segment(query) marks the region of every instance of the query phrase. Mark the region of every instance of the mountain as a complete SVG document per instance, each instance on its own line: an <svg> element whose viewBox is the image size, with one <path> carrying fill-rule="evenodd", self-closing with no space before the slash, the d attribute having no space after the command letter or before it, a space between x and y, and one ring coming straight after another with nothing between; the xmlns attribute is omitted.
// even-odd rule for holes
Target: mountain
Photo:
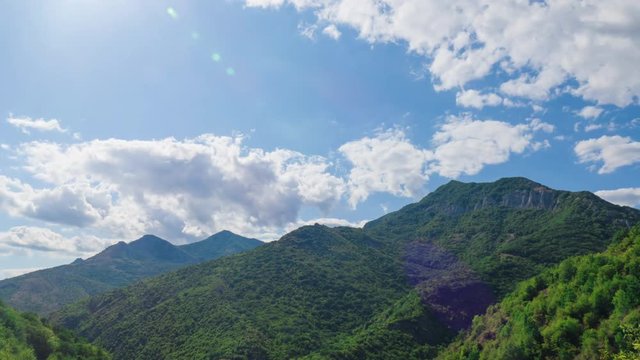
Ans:
<svg viewBox="0 0 640 360"><path fill-rule="evenodd" d="M68 331L60 329L53 329L33 314L21 314L1 303L0 304L0 359L38 360L43 359L72 359L107 360L111 358L106 352L78 338Z"/></svg>
<svg viewBox="0 0 640 360"><path fill-rule="evenodd" d="M146 235L130 243L120 242L107 248L98 254L85 260L79 259L70 264L47 269L0 281L0 298L17 309L42 314L46 314L59 309L62 305L143 279L188 265L250 249L263 243L257 240L245 238L227 231L223 231L199 242L178 246L153 235Z"/></svg>
<svg viewBox="0 0 640 360"><path fill-rule="evenodd" d="M439 355L443 359L608 359L640 359L640 225L612 245L606 252L571 258L533 278L522 283L499 304L490 308L487 314L474 320L471 330L460 340L455 342Z"/></svg>
<svg viewBox="0 0 640 360"><path fill-rule="evenodd" d="M244 237L225 230L215 234L204 240L189 244L180 246L180 249L195 258L202 260L209 260L249 250L263 244L261 241Z"/></svg>
<svg viewBox="0 0 640 360"><path fill-rule="evenodd" d="M303 227L285 236L279 241L264 245L252 251L189 267L81 302L54 315L57 322L77 330L95 340L117 350L118 358L224 358L232 354L242 358L292 358L302 356L310 350L327 346L336 335L349 332L409 289L402 279L401 264L380 250L380 244L357 229L316 226Z"/></svg>
<svg viewBox="0 0 640 360"><path fill-rule="evenodd" d="M514 289L516 284L571 256L605 250L616 232L640 221L640 211L611 204L590 193L557 191L523 178L506 178L489 184L452 182L439 188L420 201L365 225L363 229L316 226L303 227L253 251L188 267L74 304L52 315L52 322L72 328L109 350L119 359L140 358L352 358L433 358L441 346L451 341L457 332L468 327L472 319Z"/></svg>

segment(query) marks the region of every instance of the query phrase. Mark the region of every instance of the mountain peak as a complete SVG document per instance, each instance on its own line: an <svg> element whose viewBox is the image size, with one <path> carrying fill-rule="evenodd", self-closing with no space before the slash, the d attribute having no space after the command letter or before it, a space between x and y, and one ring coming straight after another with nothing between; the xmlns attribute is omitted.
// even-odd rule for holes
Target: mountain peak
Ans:
<svg viewBox="0 0 640 360"><path fill-rule="evenodd" d="M159 237L152 234L146 234L144 235L138 239L131 242L130 245L136 243L149 243L147 244L156 243L167 242L166 240L162 239Z"/></svg>
<svg viewBox="0 0 640 360"><path fill-rule="evenodd" d="M106 249L88 260L97 261L103 260L122 259L151 260L159 260L180 263L188 263L194 261L192 257L181 250L176 246L165 240L154 235L147 234L138 239L128 243L120 242Z"/></svg>
<svg viewBox="0 0 640 360"><path fill-rule="evenodd" d="M458 187L474 187L479 189L484 188L501 188L506 190L511 189L521 189L542 187L548 189L549 188L539 183L525 177L504 177L492 182L464 182L457 180L451 180L447 183L441 186L433 192L448 190Z"/></svg>
<svg viewBox="0 0 640 360"><path fill-rule="evenodd" d="M461 213L488 207L530 208L545 209L551 209L557 205L558 196L566 192L554 190L532 180L522 177L509 177L499 179L494 182L477 183L473 182L467 183L453 180L435 190L420 201L421 205L448 207L450 213Z"/></svg>
<svg viewBox="0 0 640 360"><path fill-rule="evenodd" d="M205 239L197 242L179 246L180 249L194 257L200 259L211 259L251 249L263 244L262 242L256 239L248 238L242 236L234 233L228 230L224 230L212 235Z"/></svg>

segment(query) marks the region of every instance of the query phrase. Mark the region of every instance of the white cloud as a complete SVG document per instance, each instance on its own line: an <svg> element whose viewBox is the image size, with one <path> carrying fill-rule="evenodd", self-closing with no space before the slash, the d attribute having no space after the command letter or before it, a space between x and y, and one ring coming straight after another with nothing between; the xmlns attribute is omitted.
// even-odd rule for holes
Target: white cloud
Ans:
<svg viewBox="0 0 640 360"><path fill-rule="evenodd" d="M82 256L92 255L110 245L116 241L103 239L93 236L75 236L70 238L62 235L47 228L26 226L11 227L7 232L0 232L0 255L10 255L16 253L31 253L35 251L42 252L62 253L67 255Z"/></svg>
<svg viewBox="0 0 640 360"><path fill-rule="evenodd" d="M551 133L555 131L555 126L551 124L543 122L540 118L534 118L529 121L529 127L534 131L542 131L546 133Z"/></svg>
<svg viewBox="0 0 640 360"><path fill-rule="evenodd" d="M306 155L286 149L266 150L244 147L242 136L228 137L207 134L190 139L132 140L108 139L65 144L35 141L15 146L16 160L24 172L20 179L0 175L0 211L14 217L24 217L72 227L74 232L85 231L121 239L131 239L150 232L175 241L192 241L224 229L263 239L274 239L293 226L314 222L338 225L358 225L344 220L325 217L306 222L299 219L302 208L316 208L326 217L334 205L346 198L353 208L374 193L388 193L396 196L415 197L422 195L431 174L452 177L479 172L485 165L506 162L512 153L522 153L527 149L534 151L549 146L548 141L533 140L536 132L553 132L553 126L536 119L516 125L494 120L476 120L466 115L450 118L440 126L432 139L433 149L413 145L403 130L395 128L343 144L337 151L348 161L347 176L335 175L339 170L325 157ZM65 246L55 251L73 251ZM76 244L75 240L63 240L68 244Z"/></svg>
<svg viewBox="0 0 640 360"><path fill-rule="evenodd" d="M248 6L275 7L290 4L300 11L309 10L316 14L319 24L349 26L359 32L359 37L371 43L401 42L406 44L410 51L426 56L430 62L429 67L436 89L445 90L464 85L470 81L483 78L500 69L508 77L499 87L507 95L540 100L546 100L557 91L566 92L602 104L628 105L635 102L640 94L640 69L637 65L640 51L640 2L632 0L613 0L609 1L579 0L523 1L511 0L455 0L451 1L429 0L244 0Z"/></svg>
<svg viewBox="0 0 640 360"><path fill-rule="evenodd" d="M419 148L412 144L406 137L404 131L396 129L377 133L375 137L367 137L341 145L339 150L352 165L348 180L350 205L354 207L360 202L366 200L372 192L385 192L400 196L411 197L419 195L428 179L425 169L425 164L432 156L431 152Z"/></svg>
<svg viewBox="0 0 640 360"><path fill-rule="evenodd" d="M640 161L640 142L634 141L629 137L617 136L604 136L597 138L580 141L574 146L574 151L577 156L580 163L602 163L602 165L598 170L599 174L611 173L620 167L631 165Z"/></svg>
<svg viewBox="0 0 640 360"><path fill-rule="evenodd" d="M242 137L220 137L212 135L203 135L193 139L177 140L172 138L150 141L108 139L65 145L47 142L33 142L22 144L18 151L27 172L48 186L37 190L18 180L0 176L0 207L11 214L26 216L51 222L106 230L118 237L131 238L146 232L151 232L174 239L182 237L200 237L225 228L245 234L260 232L272 232L298 220L298 213L302 206L311 206L326 212L341 198L346 190L344 181L328 172L331 165L325 158L305 155L285 149L270 151L242 147Z"/></svg>
<svg viewBox="0 0 640 360"><path fill-rule="evenodd" d="M318 26L315 24L311 24L301 23L299 24L298 25L298 30L301 35L311 40L315 40L315 34L317 30Z"/></svg>
<svg viewBox="0 0 640 360"><path fill-rule="evenodd" d="M585 119L594 119L600 116L600 115L603 111L603 109L599 107L595 106L585 106L577 113L579 116Z"/></svg>
<svg viewBox="0 0 640 360"><path fill-rule="evenodd" d="M486 106L497 106L502 104L503 99L499 96L493 93L482 94L476 90L464 90L466 91L461 91L456 94L456 104L460 106L467 107L473 107L479 109L481 109Z"/></svg>
<svg viewBox="0 0 640 360"><path fill-rule="evenodd" d="M512 153L520 154L527 150L536 151L550 146L549 140L537 141L533 139L536 132L552 133L555 127L538 119L533 119L527 123L515 125L495 120L476 120L467 115L462 116L450 116L432 137L433 149L423 149L411 143L402 130L396 129L380 132L373 137L366 137L343 145L338 149L352 165L348 178L349 194L349 202L352 207L367 199L371 193L378 192L390 193L397 196L414 197L421 194L432 173L451 178L456 178L463 174L472 175L477 174L487 165L505 163Z"/></svg>
<svg viewBox="0 0 640 360"><path fill-rule="evenodd" d="M324 28L322 32L326 35L335 40L337 40L341 37L341 33L338 29L334 24L330 24Z"/></svg>
<svg viewBox="0 0 640 360"><path fill-rule="evenodd" d="M26 134L29 134L31 130L42 131L47 131L66 132L67 130L62 128L58 120L54 119L46 120L41 118L37 119L33 119L29 117L15 117L11 116L6 120L9 124L16 127Z"/></svg>
<svg viewBox="0 0 640 360"><path fill-rule="evenodd" d="M619 188L621 189L610 190L606 190L596 191L595 194L604 199L608 201L619 205L635 207L640 207L640 188Z"/></svg>
<svg viewBox="0 0 640 360"><path fill-rule="evenodd" d="M600 129L604 127L602 124L589 124L585 126L584 130L585 132L589 132L594 131Z"/></svg>
<svg viewBox="0 0 640 360"><path fill-rule="evenodd" d="M434 150L434 162L430 164L429 169L430 173L437 173L444 177L456 178L462 174L475 175L486 165L503 163L507 161L512 153L521 154L527 149L536 150L544 147L549 143L533 141L535 131L542 131L549 132L553 131L553 126L535 119L529 123L514 125L504 122L493 120L476 120L468 116L450 116L447 120L433 136Z"/></svg>

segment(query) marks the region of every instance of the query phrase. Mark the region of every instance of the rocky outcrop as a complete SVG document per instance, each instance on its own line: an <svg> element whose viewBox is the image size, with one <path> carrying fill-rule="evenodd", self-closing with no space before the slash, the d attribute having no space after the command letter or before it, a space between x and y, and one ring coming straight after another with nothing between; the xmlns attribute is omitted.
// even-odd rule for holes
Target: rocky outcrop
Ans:
<svg viewBox="0 0 640 360"><path fill-rule="evenodd" d="M407 245L403 259L406 274L409 281L418 291L423 302L440 323L455 331L469 327L474 316L484 313L488 306L494 303L496 299L490 286L482 281L467 265L459 261L455 255L436 245L427 243L414 242Z"/></svg>

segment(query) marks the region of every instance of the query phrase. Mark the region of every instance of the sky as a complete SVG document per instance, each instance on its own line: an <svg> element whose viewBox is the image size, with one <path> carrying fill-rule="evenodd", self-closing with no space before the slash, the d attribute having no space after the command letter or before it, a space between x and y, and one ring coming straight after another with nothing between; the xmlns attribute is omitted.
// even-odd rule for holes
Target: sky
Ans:
<svg viewBox="0 0 640 360"><path fill-rule="evenodd" d="M118 241L130 241L150 232L177 244L193 242L225 229L269 242L302 225L316 223L357 226L417 200L451 180L482 182L521 175L556 189L593 192L616 204L640 207L640 3L634 0L534 0L256 0L196 1L0 0L0 175L0 278L83 259Z"/></svg>

